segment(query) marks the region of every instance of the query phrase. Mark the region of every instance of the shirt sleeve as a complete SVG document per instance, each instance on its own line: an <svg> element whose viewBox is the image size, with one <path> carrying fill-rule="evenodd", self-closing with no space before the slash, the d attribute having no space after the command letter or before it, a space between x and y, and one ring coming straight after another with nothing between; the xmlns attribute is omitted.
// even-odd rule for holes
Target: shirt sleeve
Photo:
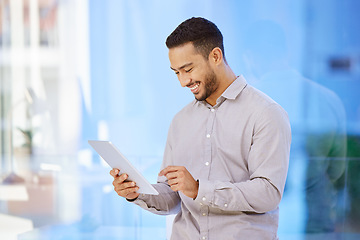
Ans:
<svg viewBox="0 0 360 240"><path fill-rule="evenodd" d="M287 114L278 104L272 104L264 110L257 116L253 129L252 142L247 160L249 173L249 180L235 183L216 181L210 181L206 179L199 179L199 190L197 198L194 200L201 203L224 211L239 212L250 212L263 213L273 210L277 208L282 196L285 184L288 169L291 137L291 130Z"/></svg>
<svg viewBox="0 0 360 240"><path fill-rule="evenodd" d="M172 191L169 186L165 183L156 183L158 184L153 184L154 188L159 192L159 195L140 194L138 198L134 202L135 204L148 211L156 214L161 215L176 214L180 209L180 198L177 192Z"/></svg>

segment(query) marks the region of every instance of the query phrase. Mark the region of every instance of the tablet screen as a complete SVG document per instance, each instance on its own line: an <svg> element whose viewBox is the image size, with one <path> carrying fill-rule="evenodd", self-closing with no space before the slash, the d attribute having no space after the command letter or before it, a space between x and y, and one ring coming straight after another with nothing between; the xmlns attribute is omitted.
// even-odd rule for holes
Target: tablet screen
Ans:
<svg viewBox="0 0 360 240"><path fill-rule="evenodd" d="M89 140L88 142L94 149L108 164L112 168L116 168L120 170L119 176L125 172L128 176L127 180L135 182L139 188L138 193L158 195L157 191L146 179L120 152L111 142L107 141L103 141Z"/></svg>

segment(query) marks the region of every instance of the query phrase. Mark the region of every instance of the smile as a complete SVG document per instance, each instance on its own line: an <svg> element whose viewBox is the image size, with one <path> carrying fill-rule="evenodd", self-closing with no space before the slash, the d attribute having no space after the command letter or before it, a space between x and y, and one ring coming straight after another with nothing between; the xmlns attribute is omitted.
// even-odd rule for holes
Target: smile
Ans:
<svg viewBox="0 0 360 240"><path fill-rule="evenodd" d="M192 93L197 93L199 90L199 83L195 84L194 86L190 87L189 87Z"/></svg>

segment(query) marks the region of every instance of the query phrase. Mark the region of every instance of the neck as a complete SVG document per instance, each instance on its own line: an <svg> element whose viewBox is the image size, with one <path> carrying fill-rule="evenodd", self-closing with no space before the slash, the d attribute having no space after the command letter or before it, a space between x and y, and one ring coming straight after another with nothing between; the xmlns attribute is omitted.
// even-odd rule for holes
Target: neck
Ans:
<svg viewBox="0 0 360 240"><path fill-rule="evenodd" d="M213 106L215 105L217 100L222 94L232 83L237 77L230 67L226 64L225 63L220 72L218 73L220 74L216 74L218 85L217 89L206 99L206 102Z"/></svg>

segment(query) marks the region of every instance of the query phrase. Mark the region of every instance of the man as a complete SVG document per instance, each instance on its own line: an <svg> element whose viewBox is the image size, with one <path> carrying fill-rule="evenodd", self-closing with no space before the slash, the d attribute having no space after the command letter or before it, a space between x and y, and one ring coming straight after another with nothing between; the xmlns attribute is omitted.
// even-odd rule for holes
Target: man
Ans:
<svg viewBox="0 0 360 240"><path fill-rule="evenodd" d="M113 169L110 173L114 178L113 184L115 190L119 195L149 211L158 214L177 214L174 220L171 239L248 239L265 240L277 239L278 213L278 206L282 196L287 174L291 136L289 122L286 112L268 96L248 85L242 76L237 77L226 62L224 51L222 34L215 24L203 18L191 18L180 24L167 38L166 44L169 49L170 66L177 76L182 87L188 87L196 99L186 106L174 117L169 130L162 168L159 174L158 183L154 185L160 195L146 195L137 193L138 188L134 182L126 181L127 174L118 175L119 169Z"/></svg>

